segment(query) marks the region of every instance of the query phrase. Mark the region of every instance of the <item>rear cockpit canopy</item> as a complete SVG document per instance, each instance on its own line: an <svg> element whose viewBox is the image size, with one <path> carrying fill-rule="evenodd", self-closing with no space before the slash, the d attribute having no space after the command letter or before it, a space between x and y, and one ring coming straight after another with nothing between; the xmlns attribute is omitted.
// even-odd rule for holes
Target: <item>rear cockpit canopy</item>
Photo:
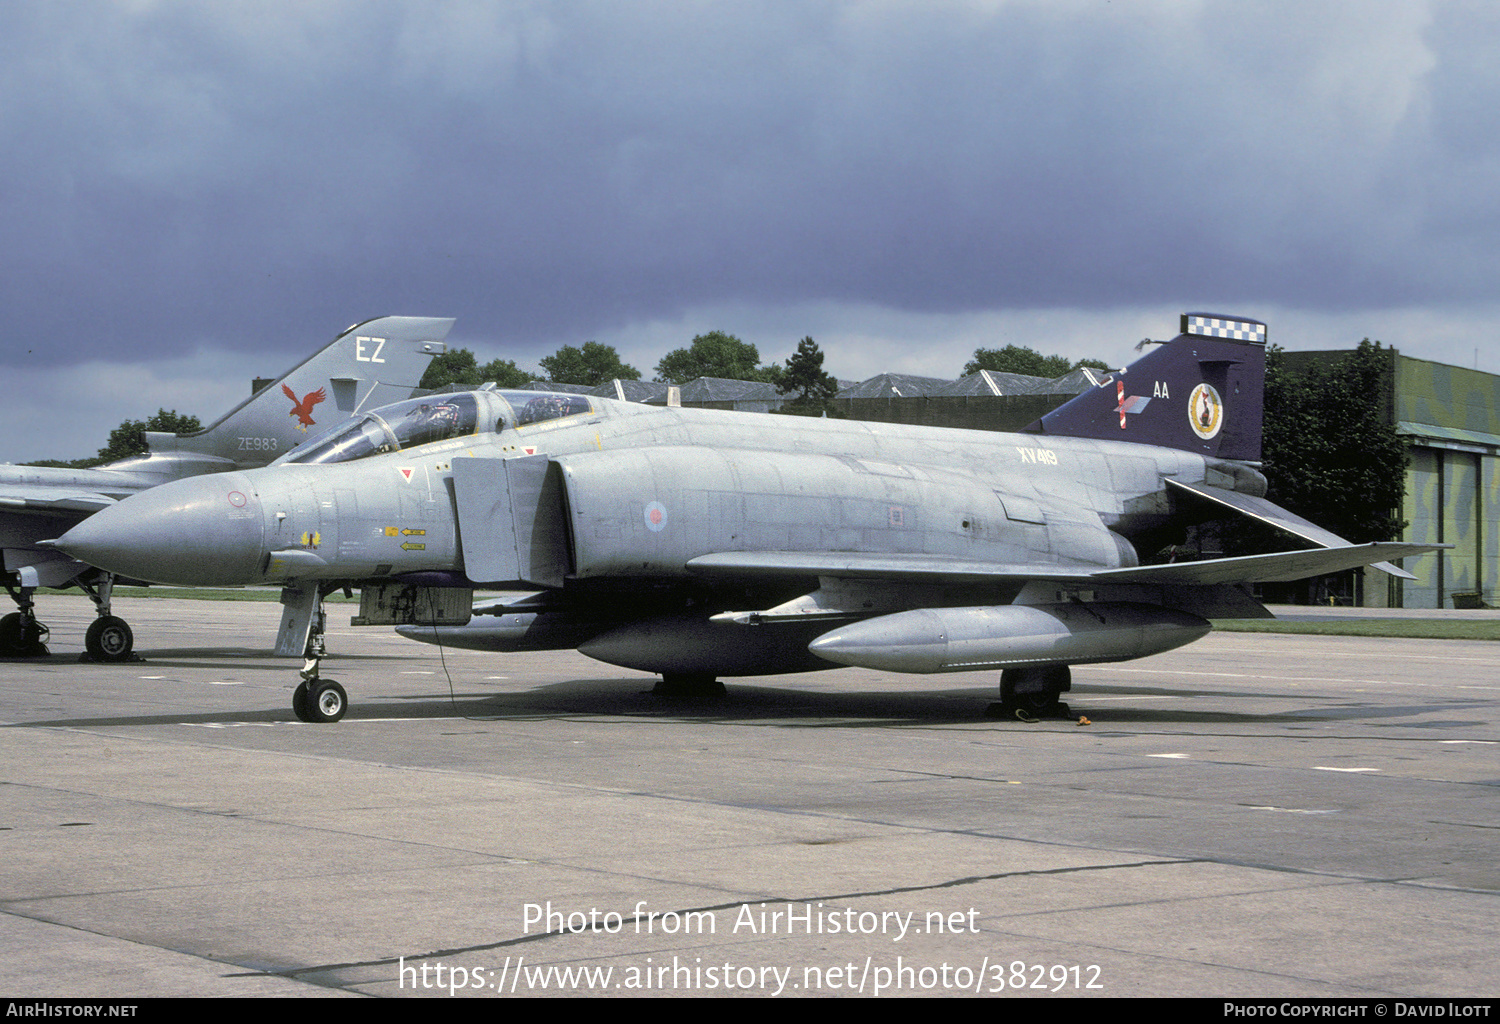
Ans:
<svg viewBox="0 0 1500 1024"><path fill-rule="evenodd" d="M514 425L519 427L554 419L590 413L595 410L588 396L566 393L513 391L500 391L495 393L505 398L514 410Z"/></svg>

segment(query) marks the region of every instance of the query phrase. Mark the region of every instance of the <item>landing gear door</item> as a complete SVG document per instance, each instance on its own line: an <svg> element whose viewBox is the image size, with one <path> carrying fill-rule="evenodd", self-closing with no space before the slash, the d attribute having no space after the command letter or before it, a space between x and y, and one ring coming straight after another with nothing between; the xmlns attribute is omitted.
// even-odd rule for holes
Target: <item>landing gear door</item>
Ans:
<svg viewBox="0 0 1500 1024"><path fill-rule="evenodd" d="M544 454L503 459L455 458L452 463L459 528L466 576L478 583L517 583L559 589L570 571L561 473Z"/></svg>

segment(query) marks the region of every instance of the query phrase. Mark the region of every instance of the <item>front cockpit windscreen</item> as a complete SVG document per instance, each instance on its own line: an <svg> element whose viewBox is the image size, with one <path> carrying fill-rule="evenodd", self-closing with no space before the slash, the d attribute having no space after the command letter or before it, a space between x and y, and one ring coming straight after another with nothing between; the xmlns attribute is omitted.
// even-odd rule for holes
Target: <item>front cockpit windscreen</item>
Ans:
<svg viewBox="0 0 1500 1024"><path fill-rule="evenodd" d="M348 421L290 453L284 461L299 464L321 464L345 462L443 440L475 434L478 429L479 412L475 395L469 391L449 394L436 394L387 406Z"/></svg>

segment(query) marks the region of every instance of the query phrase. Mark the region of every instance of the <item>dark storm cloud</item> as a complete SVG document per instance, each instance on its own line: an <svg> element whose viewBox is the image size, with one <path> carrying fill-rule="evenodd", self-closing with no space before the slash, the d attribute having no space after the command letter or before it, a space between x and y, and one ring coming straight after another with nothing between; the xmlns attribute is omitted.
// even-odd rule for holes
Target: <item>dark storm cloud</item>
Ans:
<svg viewBox="0 0 1500 1024"><path fill-rule="evenodd" d="M1324 309L1492 300L1496 265L1494 19L1486 6L1416 4L798 3L212 4L97 2L7 7L0 17L1 306L7 321L6 361L69 361L266 344L290 356L351 320L390 312L461 316L461 326L543 349L700 306L836 302L927 312L1174 303L1189 295Z"/></svg>

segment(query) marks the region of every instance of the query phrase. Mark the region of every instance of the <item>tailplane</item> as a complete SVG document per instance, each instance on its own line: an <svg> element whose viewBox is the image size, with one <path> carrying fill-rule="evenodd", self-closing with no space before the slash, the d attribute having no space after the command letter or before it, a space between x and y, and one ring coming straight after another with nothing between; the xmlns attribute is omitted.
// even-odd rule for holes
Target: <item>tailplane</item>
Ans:
<svg viewBox="0 0 1500 1024"><path fill-rule="evenodd" d="M1123 370L1111 373L1099 384L1032 423L1023 432L1132 442L1174 448L1228 460L1259 462L1261 453L1266 327L1260 320L1189 312L1181 316L1180 333Z"/></svg>

